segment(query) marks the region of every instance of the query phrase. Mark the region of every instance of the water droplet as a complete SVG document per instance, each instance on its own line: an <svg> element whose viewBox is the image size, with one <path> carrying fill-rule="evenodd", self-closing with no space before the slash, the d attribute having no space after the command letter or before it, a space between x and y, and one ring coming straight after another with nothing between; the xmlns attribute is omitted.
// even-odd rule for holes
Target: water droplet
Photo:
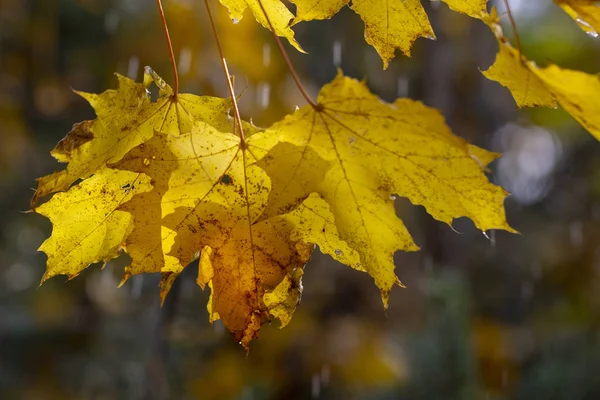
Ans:
<svg viewBox="0 0 600 400"><path fill-rule="evenodd" d="M491 247L495 247L496 245L496 240L495 231L490 229L489 234L485 231L482 232L483 234L490 242Z"/></svg>
<svg viewBox="0 0 600 400"><path fill-rule="evenodd" d="M334 66L338 67L341 65L341 61L342 47L341 43L339 40L335 40L333 44L333 62Z"/></svg>
<svg viewBox="0 0 600 400"><path fill-rule="evenodd" d="M232 18L233 24L238 24L240 22L237 18L233 18L233 20Z"/></svg>
<svg viewBox="0 0 600 400"><path fill-rule="evenodd" d="M598 32L596 32L593 26L586 21L580 17L578 16L576 19L576 21L583 30L590 36L596 38L598 37Z"/></svg>
<svg viewBox="0 0 600 400"><path fill-rule="evenodd" d="M343 251L339 250L341 249L337 249L336 248L335 253L337 256L341 256L343 255Z"/></svg>
<svg viewBox="0 0 600 400"><path fill-rule="evenodd" d="M389 196L390 200L396 200L397 198L398 197L394 194L392 194Z"/></svg>

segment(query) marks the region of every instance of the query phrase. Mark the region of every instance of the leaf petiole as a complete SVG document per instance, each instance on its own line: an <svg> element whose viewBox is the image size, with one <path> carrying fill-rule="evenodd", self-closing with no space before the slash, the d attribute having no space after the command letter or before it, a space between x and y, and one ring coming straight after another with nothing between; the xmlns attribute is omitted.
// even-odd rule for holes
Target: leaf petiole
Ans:
<svg viewBox="0 0 600 400"><path fill-rule="evenodd" d="M170 54L170 56L174 77L174 89L173 87L174 92L173 97L176 98L178 94L179 85L179 81L178 72L171 40L161 0L156 0L166 38Z"/></svg>
<svg viewBox="0 0 600 400"><path fill-rule="evenodd" d="M209 0L205 0L205 4L215 39L221 62L223 70L225 74L229 92L234 111L234 130L238 129L242 147L245 147L245 139L242 122L237 101L234 90L233 84L233 80L229 72L226 60L224 56L212 14L209 2Z"/></svg>
<svg viewBox="0 0 600 400"><path fill-rule="evenodd" d="M301 82L299 77L296 72L294 67L280 39L276 33L273 25L267 13L261 0L258 0L258 3L269 25L270 30L275 40L287 66L292 76L295 83L302 95L305 99L313 108L317 109L318 105L312 99Z"/></svg>
<svg viewBox="0 0 600 400"><path fill-rule="evenodd" d="M517 47L518 50L520 54L523 54L521 46L520 39L516 25L512 12L511 8L509 4L508 0L504 0L504 3L508 16L510 22L512 27L515 40Z"/></svg>

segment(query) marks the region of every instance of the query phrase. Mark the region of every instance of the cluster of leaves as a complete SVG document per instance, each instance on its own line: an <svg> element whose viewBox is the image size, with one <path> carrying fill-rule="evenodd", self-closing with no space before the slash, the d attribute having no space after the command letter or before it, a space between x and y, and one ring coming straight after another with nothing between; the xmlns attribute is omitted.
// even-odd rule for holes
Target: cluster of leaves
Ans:
<svg viewBox="0 0 600 400"><path fill-rule="evenodd" d="M198 285L210 287L209 311L211 322L220 318L236 340L247 347L264 322L277 317L284 327L289 321L302 293L301 277L315 245L335 259L372 276L386 306L391 287L402 284L394 272L393 254L398 250L411 251L419 249L393 208L396 195L423 206L433 218L451 225L454 218L469 217L480 230L501 229L514 232L505 219L503 203L507 192L487 181L486 166L500 155L469 144L451 132L439 111L409 99L399 99L391 104L380 101L364 84L341 74L321 89L316 103L307 105L265 129L229 117L230 99L176 93L148 67L142 84L119 75L119 88L99 94L80 93L93 107L98 118L78 123L51 153L67 168L39 179L35 200L55 194L35 210L52 221L53 234L40 248L49 256L44 280L62 274L74 278L92 263L107 262L125 251L131 259L122 281L140 273L161 273L161 299L165 297L178 274L193 261L198 260ZM552 66L542 69L529 62L504 39L495 12L487 13L485 0L458 1L444 0L451 8L482 20L493 30L501 46L496 63L484 74L510 88L519 106L560 104L597 137L600 132L597 77ZM387 65L397 47L407 53L417 36L434 36L419 0L366 3L354 0L351 7L365 19L367 40L375 46ZM289 25L292 16L280 0L222 0L234 18L240 18L246 6L252 9L258 21L286 37L299 49ZM298 1L295 22L330 17L349 2L341 0ZM153 84L159 89L158 99L152 102L149 90ZM573 9L593 2L565 1Z"/></svg>

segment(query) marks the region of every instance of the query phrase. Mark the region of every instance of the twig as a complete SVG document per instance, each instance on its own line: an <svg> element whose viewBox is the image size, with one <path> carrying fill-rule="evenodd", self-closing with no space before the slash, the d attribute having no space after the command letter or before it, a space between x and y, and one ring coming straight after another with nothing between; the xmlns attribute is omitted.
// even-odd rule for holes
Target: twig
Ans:
<svg viewBox="0 0 600 400"><path fill-rule="evenodd" d="M156 0L158 8L166 38L169 49L174 78L174 97L176 98L178 94L179 88L179 80L177 67L171 40L161 0Z"/></svg>

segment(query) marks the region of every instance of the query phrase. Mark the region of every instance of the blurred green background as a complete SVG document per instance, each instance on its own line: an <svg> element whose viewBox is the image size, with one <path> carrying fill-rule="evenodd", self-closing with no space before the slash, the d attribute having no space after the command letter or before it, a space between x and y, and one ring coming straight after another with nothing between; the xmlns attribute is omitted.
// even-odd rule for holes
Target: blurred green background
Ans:
<svg viewBox="0 0 600 400"><path fill-rule="evenodd" d="M290 325L281 331L275 325L264 328L248 354L228 336L221 323L209 324L206 309L207 294L195 285L195 270L191 267L178 279L164 307L159 307L157 276L136 276L117 290L125 260L113 261L103 270L93 265L70 283L61 276L37 287L44 271L45 255L35 251L52 230L47 219L27 212L36 178L60 168L48 153L76 122L94 117L92 109L70 89L97 92L116 87L115 72L140 80L144 65L150 65L170 83L172 74L155 0L0 0L0 399L490 399L540 399L591 400L600 396L600 144L562 110L517 110L508 91L478 73L493 62L498 45L483 23L449 11L444 3L423 1L439 40L418 39L411 59L400 55L385 72L376 53L363 39L363 22L347 8L331 20L299 24L294 29L308 56L286 47L304 82L313 95L341 69L351 77L366 78L372 90L386 100L407 96L441 109L455 133L478 145L506 154L494 164L490 179L514 193L506 201L508 220L522 235L492 232L487 239L469 220L456 220L453 231L404 199L397 199L397 210L423 251L396 254L397 274L408 288L392 290L390 308L385 312L371 278L316 253L306 269L303 299ZM223 7L212 0L224 51L235 79L244 117L264 127L304 104L269 33L249 15L234 25ZM600 40L588 36L550 0L534 2L511 0L525 54L542 66L550 62L592 73L600 72ZM223 76L202 0L163 0L180 69L182 91L206 95L228 96Z"/></svg>

